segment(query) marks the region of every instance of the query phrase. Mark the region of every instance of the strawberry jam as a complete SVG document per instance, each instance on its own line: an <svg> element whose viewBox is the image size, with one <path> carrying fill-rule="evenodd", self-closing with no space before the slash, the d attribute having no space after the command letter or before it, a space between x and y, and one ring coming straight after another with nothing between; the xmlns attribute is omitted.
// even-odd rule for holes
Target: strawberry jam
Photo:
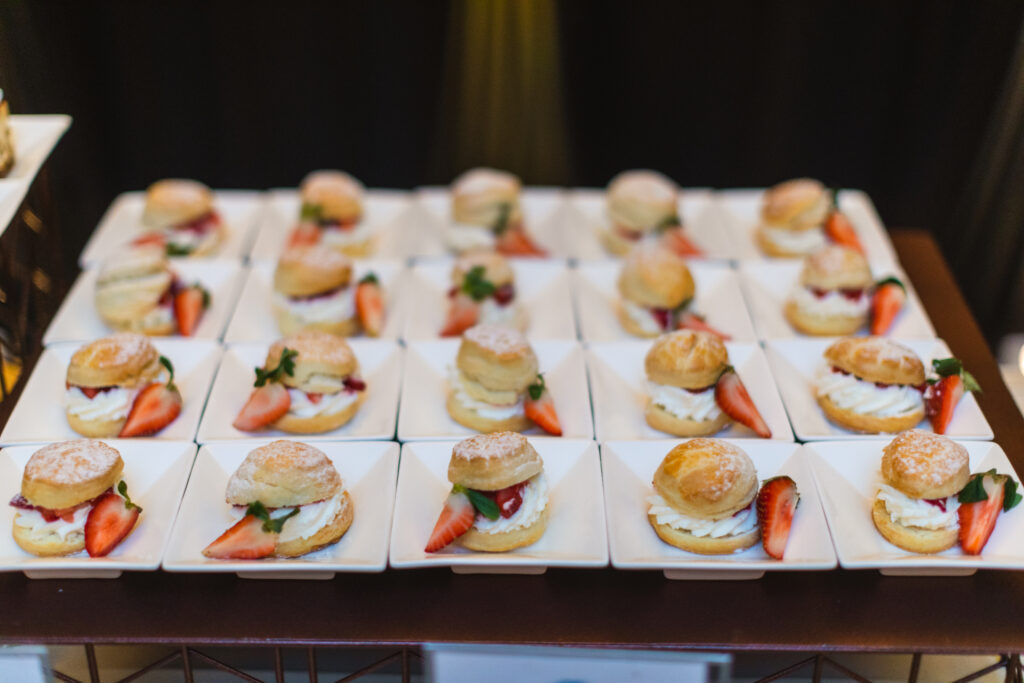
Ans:
<svg viewBox="0 0 1024 683"><path fill-rule="evenodd" d="M356 392L364 391L366 388L366 383L362 379L350 376L346 378L343 383L346 390Z"/></svg>
<svg viewBox="0 0 1024 683"><path fill-rule="evenodd" d="M220 217L216 211L211 211L191 221L174 227L174 229L179 231L192 232L198 234L203 234L210 231L220 224Z"/></svg>
<svg viewBox="0 0 1024 683"><path fill-rule="evenodd" d="M662 308L652 308L650 311L652 316L655 320L662 330L669 330L671 327L672 316L673 310Z"/></svg>
<svg viewBox="0 0 1024 683"><path fill-rule="evenodd" d="M941 498L939 499L923 499L925 502L938 508L944 513L947 511L947 498Z"/></svg>
<svg viewBox="0 0 1024 683"><path fill-rule="evenodd" d="M507 283L497 288L493 296L497 304L501 306L506 306L511 303L515 296L515 291L514 287L511 283Z"/></svg>
<svg viewBox="0 0 1024 683"><path fill-rule="evenodd" d="M69 384L71 383L66 383L66 389L70 390L73 386L77 388L89 399L93 399L96 395L118 388L117 386L95 387L85 387Z"/></svg>
<svg viewBox="0 0 1024 683"><path fill-rule="evenodd" d="M95 498L83 502L77 505L62 509L50 509L33 505L20 494L16 495L9 503L9 505L18 509L27 510L34 510L40 513L47 523L52 523L60 519L66 522L72 522L74 517L75 512L79 509L93 505L99 499L108 494L113 492L113 487L109 489Z"/></svg>
<svg viewBox="0 0 1024 683"><path fill-rule="evenodd" d="M526 481L495 491L481 491L479 492L491 499L498 505L500 516L507 519L514 515L522 505L523 499L523 490L526 485Z"/></svg>
<svg viewBox="0 0 1024 683"><path fill-rule="evenodd" d="M847 299L854 302L859 301L864 294L864 289L860 288L846 288L835 290L830 290L813 287L808 287L809 291L817 298L822 298L834 292L837 292Z"/></svg>

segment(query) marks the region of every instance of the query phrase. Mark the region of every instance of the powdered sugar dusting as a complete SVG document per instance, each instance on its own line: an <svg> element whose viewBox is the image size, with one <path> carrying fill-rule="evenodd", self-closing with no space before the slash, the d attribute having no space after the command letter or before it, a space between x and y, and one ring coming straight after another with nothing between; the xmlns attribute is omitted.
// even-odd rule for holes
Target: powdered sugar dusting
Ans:
<svg viewBox="0 0 1024 683"><path fill-rule="evenodd" d="M504 456L525 446L529 441L520 433L508 431L477 435L464 440L455 445L452 452L453 457L465 460L480 459L489 459Z"/></svg>
<svg viewBox="0 0 1024 683"><path fill-rule="evenodd" d="M28 478L48 481L57 484L73 484L93 479L107 473L117 462L120 456L118 451L101 441L88 439L81 439L50 444L35 452L28 461L25 468L25 473Z"/></svg>
<svg viewBox="0 0 1024 683"><path fill-rule="evenodd" d="M471 328L464 333L464 338L486 349L498 354L516 353L530 349L526 337L516 329L492 325L478 325Z"/></svg>
<svg viewBox="0 0 1024 683"><path fill-rule="evenodd" d="M351 260L340 251L323 245L303 245L288 248L281 257L281 264L286 264L290 266L307 267L322 270L336 271L351 268Z"/></svg>
<svg viewBox="0 0 1024 683"><path fill-rule="evenodd" d="M305 484L325 485L335 481L341 483L340 476L325 453L310 445L296 441L278 440L253 450L249 453L229 480L227 487L227 499L237 498L252 486L253 482L259 480L261 486L275 486L273 482L266 481L266 476L258 476L260 471L265 469L271 472L301 473Z"/></svg>
<svg viewBox="0 0 1024 683"><path fill-rule="evenodd" d="M122 332L90 343L76 351L72 358L72 365L86 365L98 368L122 366L137 357L148 355L156 356L156 351L147 337L140 334L128 332Z"/></svg>
<svg viewBox="0 0 1024 683"><path fill-rule="evenodd" d="M907 476L923 479L931 485L941 484L962 469L969 461L967 450L961 445L944 436L916 429L900 433L884 450L883 470L887 468Z"/></svg>
<svg viewBox="0 0 1024 683"><path fill-rule="evenodd" d="M847 247L839 245L830 245L819 250L807 257L806 267L827 272L832 272L859 265L858 261L863 259L859 253Z"/></svg>

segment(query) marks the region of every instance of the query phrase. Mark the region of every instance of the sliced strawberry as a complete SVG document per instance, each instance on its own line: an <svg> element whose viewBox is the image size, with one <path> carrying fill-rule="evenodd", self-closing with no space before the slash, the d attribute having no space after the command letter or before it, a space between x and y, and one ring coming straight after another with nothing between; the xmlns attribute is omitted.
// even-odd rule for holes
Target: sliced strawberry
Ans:
<svg viewBox="0 0 1024 683"><path fill-rule="evenodd" d="M205 310L209 307L210 295L199 283L183 288L175 295L173 305L174 312L177 323L179 334L183 336L192 336Z"/></svg>
<svg viewBox="0 0 1024 683"><path fill-rule="evenodd" d="M964 370L961 362L953 357L946 359L933 359L932 364L939 377L937 381L931 380L924 393L925 411L934 431L939 434L945 434L957 406L965 391L980 392L980 387L972 375Z"/></svg>
<svg viewBox="0 0 1024 683"><path fill-rule="evenodd" d="M897 278L887 278L877 284L872 298L870 331L871 335L883 335L887 333L906 301L906 293L904 285Z"/></svg>
<svg viewBox="0 0 1024 683"><path fill-rule="evenodd" d="M850 248L864 254L864 249L852 224L846 216L837 209L833 209L826 219L824 226L825 236L833 242Z"/></svg>
<svg viewBox="0 0 1024 683"><path fill-rule="evenodd" d="M128 496L126 483L122 480L118 486L119 494L111 491L100 497L88 514L84 530L86 550L91 557L102 557L108 555L133 529L143 509L132 502Z"/></svg>
<svg viewBox="0 0 1024 683"><path fill-rule="evenodd" d="M446 321L439 334L444 337L460 336L463 332L476 324L479 317L479 304L465 293L460 292L451 297Z"/></svg>
<svg viewBox="0 0 1024 683"><path fill-rule="evenodd" d="M707 253L688 238L682 226L665 229L662 233L661 240L661 244L670 250L683 257L698 258L705 257Z"/></svg>
<svg viewBox="0 0 1024 683"><path fill-rule="evenodd" d="M998 517L1001 511L1008 511L1021 502L1022 497L1017 491L1018 484L1010 476L997 474L994 469L987 472L973 475L958 497L960 505L958 510L959 526L959 541L964 553L971 555L979 555L992 534Z"/></svg>
<svg viewBox="0 0 1024 683"><path fill-rule="evenodd" d="M722 411L732 419L746 426L763 438L771 438L772 433L760 414L735 370L729 365L718 379L715 388L715 400Z"/></svg>
<svg viewBox="0 0 1024 683"><path fill-rule="evenodd" d="M782 476L765 480L758 494L756 509L762 536L762 543L767 554L776 559L782 560L789 536L793 519L799 500L799 495L795 482L788 476Z"/></svg>
<svg viewBox="0 0 1024 683"><path fill-rule="evenodd" d="M502 518L509 518L515 514L521 506L523 499L523 490L527 483L524 481L491 493L488 497L492 498L499 508L499 513Z"/></svg>
<svg viewBox="0 0 1024 683"><path fill-rule="evenodd" d="M381 333L383 327L385 314L383 293L375 274L371 273L361 279L356 289L355 296L356 311L363 329L369 336L376 337Z"/></svg>
<svg viewBox="0 0 1024 683"><path fill-rule="evenodd" d="M549 390L547 389L543 375L539 374L536 381L528 387L528 391L524 404L525 415L547 433L556 436L562 436L562 430L558 418L553 399Z"/></svg>
<svg viewBox="0 0 1024 683"><path fill-rule="evenodd" d="M165 245L166 239L163 233L157 232L152 232L141 235L131 242L133 246L149 246L153 245L162 247Z"/></svg>
<svg viewBox="0 0 1024 683"><path fill-rule="evenodd" d="M242 431L255 431L263 428L273 423L285 415L290 408L291 400L288 390L281 384L277 382L269 382L255 389L233 423L234 427Z"/></svg>
<svg viewBox="0 0 1024 683"><path fill-rule="evenodd" d="M677 324L677 329L688 329L707 332L717 336L724 341L731 341L731 336L716 329L709 325L702 316L691 313L684 313L680 318Z"/></svg>
<svg viewBox="0 0 1024 683"><path fill-rule="evenodd" d="M144 388L136 397L130 410L125 424L118 437L126 437L147 436L158 432L172 422L180 414L183 402L180 392L175 388L159 383L153 383Z"/></svg>
<svg viewBox="0 0 1024 683"><path fill-rule="evenodd" d="M287 247L314 245L318 244L321 238L321 234L319 228L314 223L302 222L294 228L289 237Z"/></svg>
<svg viewBox="0 0 1024 683"><path fill-rule="evenodd" d="M540 257L546 256L547 252L533 241L522 226L514 226L506 229L498 235L495 247L498 252L509 256Z"/></svg>
<svg viewBox="0 0 1024 683"><path fill-rule="evenodd" d="M425 548L425 552L431 553L439 551L448 545L471 528L475 519L476 511L467 494L460 490L453 490L449 495L446 501Z"/></svg>

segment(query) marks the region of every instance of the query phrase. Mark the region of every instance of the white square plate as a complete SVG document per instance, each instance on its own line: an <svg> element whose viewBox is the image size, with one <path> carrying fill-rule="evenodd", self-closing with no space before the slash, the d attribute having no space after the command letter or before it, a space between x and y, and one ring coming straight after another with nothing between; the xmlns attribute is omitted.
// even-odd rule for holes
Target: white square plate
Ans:
<svg viewBox="0 0 1024 683"><path fill-rule="evenodd" d="M407 346L405 372L402 383L402 397L398 433L400 441L464 438L478 433L453 421L446 409L449 368L454 367L460 339L445 339L432 341L412 341ZM539 340L530 342L538 359L540 371L553 398L564 438L594 438L589 396L582 350L577 341L561 340ZM544 435L538 427L526 431L528 435Z"/></svg>
<svg viewBox="0 0 1024 683"><path fill-rule="evenodd" d="M649 497L653 494L652 477L665 456L680 440L622 441L602 443L601 454L612 566L621 569L660 569L671 579L759 579L765 571L796 570L830 570L836 567L836 558L815 483L801 445L768 441L730 440L732 444L744 450L755 464L759 481L788 474L796 483L800 498L783 560L777 561L768 556L761 543L738 553L728 555L712 556L686 552L662 541L648 522Z"/></svg>
<svg viewBox="0 0 1024 683"><path fill-rule="evenodd" d="M772 260L750 260L742 262L739 267L739 277L758 336L762 339L776 339L806 336L796 330L785 317L784 307L792 290L799 285L804 262L792 259ZM886 336L901 339L914 338L919 339L934 338L935 332L917 295L906 274L893 265L872 265L872 271L876 282L889 277L896 277L906 286L907 298L903 308ZM866 336L869 330L865 327L856 336Z"/></svg>
<svg viewBox="0 0 1024 683"><path fill-rule="evenodd" d="M511 259L511 265L515 273L516 302L523 310L529 322L524 334L536 339L572 339L577 336L569 287L569 272L564 261L553 259ZM407 301L403 339L436 339L445 322L449 305L447 294L452 285L451 275L453 259L439 259L417 263L412 269L406 288L410 293Z"/></svg>
<svg viewBox="0 0 1024 683"><path fill-rule="evenodd" d="M644 414L649 399L644 361L653 341L590 342L586 352L587 364L591 385L596 433L598 441L652 439L666 439L672 436L648 426ZM772 432L772 440L793 441L793 436L785 410L763 352L756 344L726 342L729 357L758 410ZM714 436L722 438L758 439L754 432L742 425L733 424Z"/></svg>
<svg viewBox="0 0 1024 683"><path fill-rule="evenodd" d="M364 199L364 213L363 222L368 222L373 236L372 258L405 259L409 254L409 246L405 234L403 216L412 209L411 193L397 190L367 190ZM260 223L250 258L264 260L275 260L281 254L296 223L300 212L300 201L298 191L293 189L276 189L269 192L263 219Z"/></svg>
<svg viewBox="0 0 1024 683"><path fill-rule="evenodd" d="M196 453L196 445L190 441L174 441L144 442L132 439L104 439L105 443L118 450L124 463L124 476L130 498L144 509L135 530L105 558L90 558L85 551L62 557L36 557L21 549L15 542L10 532L16 510L6 503L19 493L23 469L31 455L39 449L40 445L10 447L0 451L0 529L0 571L22 571L30 578L116 578L124 571L153 571L159 567Z"/></svg>
<svg viewBox="0 0 1024 683"><path fill-rule="evenodd" d="M274 430L253 433L236 430L232 424L254 389L255 367L264 365L269 344L242 344L230 346L225 353L212 388L208 405L198 432L197 441L201 443L279 437L295 438L310 442L329 441L390 439L394 438L403 353L395 341L357 339L348 341L360 365L360 374L366 382L368 394L353 418L348 423L333 431L309 435L296 435Z"/></svg>
<svg viewBox="0 0 1024 683"><path fill-rule="evenodd" d="M617 284L622 265L620 261L604 261L580 263L571 273L582 338L586 341L612 341L641 339L627 332L619 322L618 311L621 300ZM689 268L695 282L694 300L687 311L704 315L709 325L731 336L731 341L744 342L756 342L756 336L734 271L725 263L690 261Z"/></svg>
<svg viewBox="0 0 1024 683"><path fill-rule="evenodd" d="M83 268L103 261L106 257L122 248L144 233L141 221L145 200L145 192L128 192L118 196L108 209L90 238L78 261ZM228 230L227 238L216 254L210 254L215 258L242 259L247 255L256 223L264 205L264 196L261 192L234 190L215 190L214 195L214 206Z"/></svg>
<svg viewBox="0 0 1024 683"><path fill-rule="evenodd" d="M226 343L257 342L269 343L275 341L283 336L277 323L272 304L274 293L273 283L276 261L261 261L252 263L224 338ZM396 339L400 333L404 298L408 288L403 286L408 271L401 262L393 260L360 260L354 262L350 293L354 298L356 282L371 271L377 275L385 296L386 316L381 338Z"/></svg>
<svg viewBox="0 0 1024 683"><path fill-rule="evenodd" d="M66 115L12 115L8 117L16 161L6 177L12 179L24 179L30 184L60 139L70 126L72 121L71 117Z"/></svg>
<svg viewBox="0 0 1024 683"><path fill-rule="evenodd" d="M825 350L836 340L832 338L802 339L767 340L765 351L797 437L801 441L852 439L878 439L879 435L857 433L834 425L825 416L815 398L813 386L816 373L825 363L823 356ZM947 436L958 439L992 439L994 435L973 395L967 392L961 400L947 429ZM944 342L936 339L914 340L900 339L899 343L913 350L924 364L926 376L931 375L931 359L949 358L952 354ZM924 419L917 427L931 432L928 420Z"/></svg>
<svg viewBox="0 0 1024 683"><path fill-rule="evenodd" d="M565 228L566 242L570 247L569 255L582 260L594 260L617 258L606 250L601 239L601 233L611 226L607 215L605 190L581 188L568 191L567 199L569 218ZM708 259L732 259L738 256L737 248L733 241L732 233L721 226L721 215L713 209L712 192L705 188L690 188L680 191L679 214L686 228L686 235L706 253Z"/></svg>
<svg viewBox="0 0 1024 683"><path fill-rule="evenodd" d="M977 569L1024 569L1024 506L1020 506L1000 515L992 535L980 556L965 555L957 546L942 553L931 555L911 553L889 543L877 531L872 520L871 509L881 481L880 466L882 451L890 439L867 441L817 442L805 446L810 465L822 496L823 506L841 567L848 569L877 569L887 575L970 575ZM991 442L962 442L969 455L971 473L995 469L1020 481L1001 447Z"/></svg>
<svg viewBox="0 0 1024 683"><path fill-rule="evenodd" d="M522 190L520 197L524 226L527 232L539 246L547 250L550 257L564 259L570 256L562 231L566 217L565 213L564 192L559 188L529 187ZM415 199L419 214L414 221L421 236L415 247L414 256L421 257L444 255L450 253L445 237L445 231L451 223L451 196L448 188L441 186L429 186L416 189Z"/></svg>
<svg viewBox="0 0 1024 683"><path fill-rule="evenodd" d="M535 544L503 553L473 552L454 544L436 553L426 553L424 549L452 485L446 476L454 441L405 443L402 449L390 550L390 564L395 569L448 566L457 573L508 573L541 574L549 567L604 567L609 563L600 467L597 444L592 441L555 438L530 438L531 442L542 458L549 489L549 519L544 535Z"/></svg>
<svg viewBox="0 0 1024 683"><path fill-rule="evenodd" d="M72 430L66 419L64 407L67 368L72 356L85 343L69 342L48 346L41 355L31 376L0 437L0 444L7 445L26 443L36 443L83 438ZM214 374L223 352L220 344L211 340L157 338L152 341L158 352L170 360L175 370L174 380L182 395L183 405L181 414L169 425L152 437L138 437L147 441L160 440L193 440L209 393Z"/></svg>
<svg viewBox="0 0 1024 683"><path fill-rule="evenodd" d="M183 284L201 283L211 296L210 308L205 311L192 337L198 339L219 339L223 333L235 305L242 282L244 269L237 261L227 260L171 259L172 268ZM67 295L44 336L44 344L68 341L87 341L114 333L97 313L95 302L95 288L99 270L94 267L82 272Z"/></svg>
<svg viewBox="0 0 1024 683"><path fill-rule="evenodd" d="M715 191L714 196L715 207L720 214L723 227L729 231L738 249L738 257L745 259L760 259L771 258L764 255L756 245L754 234L760 220L760 210L764 188L754 189L734 189ZM871 263L894 265L897 261L896 254L888 235L868 195L861 190L845 189L839 192L839 207L852 223Z"/></svg>

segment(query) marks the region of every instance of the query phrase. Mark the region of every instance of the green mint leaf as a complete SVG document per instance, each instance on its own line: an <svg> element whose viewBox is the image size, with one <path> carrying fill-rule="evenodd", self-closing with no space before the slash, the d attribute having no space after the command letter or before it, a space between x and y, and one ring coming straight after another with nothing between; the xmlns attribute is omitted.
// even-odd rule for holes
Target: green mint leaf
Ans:
<svg viewBox="0 0 1024 683"><path fill-rule="evenodd" d="M989 476L995 476L996 470L992 469L987 472L973 475L966 485L958 495L958 502L962 504L978 502L989 499L983 484L984 477Z"/></svg>
<svg viewBox="0 0 1024 683"><path fill-rule="evenodd" d="M982 391L980 385L973 376L964 369L961 373L961 377L965 390L976 393L981 393Z"/></svg>
<svg viewBox="0 0 1024 683"><path fill-rule="evenodd" d="M957 358L947 358L945 359L932 359L932 365L936 372L941 377L959 375L963 369L962 364Z"/></svg>
<svg viewBox="0 0 1024 683"><path fill-rule="evenodd" d="M490 520L496 520L500 515L500 511L497 504L493 500L482 493L473 489L465 488L464 491L467 496L476 510L485 517Z"/></svg>
<svg viewBox="0 0 1024 683"><path fill-rule="evenodd" d="M211 304L211 296L209 291L198 282L196 282L191 286L200 292L202 296L202 305L203 309L208 309Z"/></svg>
<svg viewBox="0 0 1024 683"><path fill-rule="evenodd" d="M660 232L682 226L682 221L678 215L672 215L664 218L655 226L655 231Z"/></svg>
<svg viewBox="0 0 1024 683"><path fill-rule="evenodd" d="M175 388L174 379L174 370L171 361L162 354L159 358L160 364L168 371L169 377L166 384L167 388L172 390Z"/></svg>
<svg viewBox="0 0 1024 683"><path fill-rule="evenodd" d="M834 210L838 211L839 207L838 201L841 188L837 187L829 187L828 190L831 196L832 206Z"/></svg>
<svg viewBox="0 0 1024 683"><path fill-rule="evenodd" d="M492 227L492 231L497 235L503 234L509 227L509 220L512 214L513 205L510 203L502 203L498 208L499 213L497 219Z"/></svg>
<svg viewBox="0 0 1024 683"><path fill-rule="evenodd" d="M379 280L374 272L369 272L363 277L359 280L358 284L362 284L367 283L377 285L379 285Z"/></svg>
<svg viewBox="0 0 1024 683"><path fill-rule="evenodd" d="M1003 512L1008 511L1020 503L1024 497L1018 491L1018 483L1011 477L1007 476L1004 485L1004 491Z"/></svg>
<svg viewBox="0 0 1024 683"><path fill-rule="evenodd" d="M322 207L317 204L303 203L300 210L300 220L307 221L320 222L322 218Z"/></svg>
<svg viewBox="0 0 1024 683"><path fill-rule="evenodd" d="M902 290L906 291L906 287L898 278L892 277L888 277L878 281L875 285L878 289L886 285L891 284L899 286Z"/></svg>
<svg viewBox="0 0 1024 683"><path fill-rule="evenodd" d="M262 527L265 532L272 533L280 533L285 521L299 513L299 507L294 508L289 514L276 519L272 519L270 514L266 507L259 501L255 501L247 506L247 514L255 517L263 521Z"/></svg>
<svg viewBox="0 0 1024 683"><path fill-rule="evenodd" d="M255 367L256 379L254 386L258 388L263 386L267 383L280 381L283 375L293 376L294 372L294 359L298 356L298 351L285 347L282 351L277 367L266 369Z"/></svg>
<svg viewBox="0 0 1024 683"><path fill-rule="evenodd" d="M481 301L492 295L497 291L497 287L492 283L485 279L485 268L482 266L473 266L464 277L463 282L461 287L462 291L475 301Z"/></svg>
<svg viewBox="0 0 1024 683"><path fill-rule="evenodd" d="M132 502L127 492L127 483L123 480L118 483L117 489L118 493L125 499L125 506L127 510L136 509L141 513L142 509L141 507Z"/></svg>
<svg viewBox="0 0 1024 683"><path fill-rule="evenodd" d="M192 252L193 248L187 245L180 245L169 241L165 246L165 252L168 257L183 256L187 256Z"/></svg>
<svg viewBox="0 0 1024 683"><path fill-rule="evenodd" d="M528 392L531 399L535 401L539 400L545 391L545 381L542 374L537 374L537 381L528 386Z"/></svg>

